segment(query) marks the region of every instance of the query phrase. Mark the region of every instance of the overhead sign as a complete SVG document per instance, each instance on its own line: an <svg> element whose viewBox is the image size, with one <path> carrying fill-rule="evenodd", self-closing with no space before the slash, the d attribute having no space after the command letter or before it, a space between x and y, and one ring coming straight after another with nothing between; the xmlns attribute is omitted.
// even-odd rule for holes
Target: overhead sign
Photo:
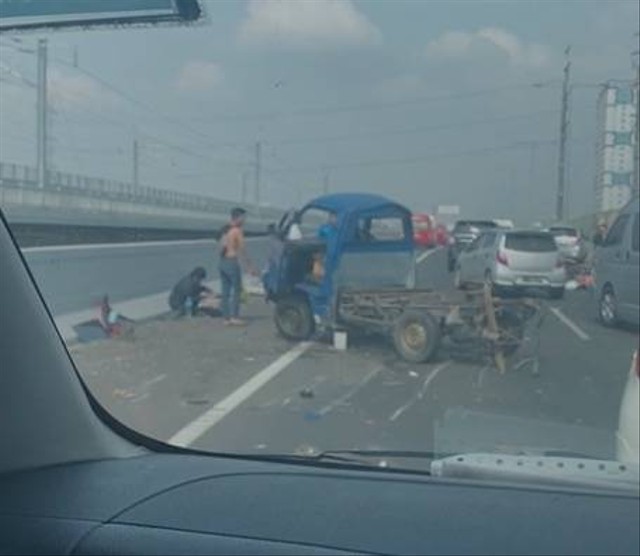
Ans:
<svg viewBox="0 0 640 556"><path fill-rule="evenodd" d="M181 22L197 21L202 15L202 9L198 0L0 0L0 31L65 27L70 26L120 25L138 23Z"/></svg>
<svg viewBox="0 0 640 556"><path fill-rule="evenodd" d="M437 214L442 215L448 215L455 216L459 215L460 211L459 205L439 205L437 208Z"/></svg>

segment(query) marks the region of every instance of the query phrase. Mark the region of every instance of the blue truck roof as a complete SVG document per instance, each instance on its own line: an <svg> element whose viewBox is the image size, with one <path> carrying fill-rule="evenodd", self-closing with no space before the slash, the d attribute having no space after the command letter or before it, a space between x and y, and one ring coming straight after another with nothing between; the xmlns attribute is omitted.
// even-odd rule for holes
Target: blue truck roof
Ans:
<svg viewBox="0 0 640 556"><path fill-rule="evenodd" d="M357 210L366 211L389 205L400 207L406 210L405 207L383 196L371 194L359 193L337 193L320 197L315 199L309 203L306 208L315 208L322 209L339 214Z"/></svg>

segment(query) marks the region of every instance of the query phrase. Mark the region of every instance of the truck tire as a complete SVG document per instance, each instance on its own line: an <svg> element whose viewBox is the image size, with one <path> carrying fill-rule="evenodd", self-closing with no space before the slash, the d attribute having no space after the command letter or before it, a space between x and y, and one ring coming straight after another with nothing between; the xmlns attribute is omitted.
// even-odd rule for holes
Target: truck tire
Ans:
<svg viewBox="0 0 640 556"><path fill-rule="evenodd" d="M304 297L297 295L293 295L280 300L276 304L274 318L278 332L286 339L294 341L303 341L309 339L313 333L315 328L315 324L311 310L307 301Z"/></svg>
<svg viewBox="0 0 640 556"><path fill-rule="evenodd" d="M617 326L619 321L617 306L617 299L612 286L608 284L602 289L599 299L598 306L598 316L600 321L604 326L612 328Z"/></svg>
<svg viewBox="0 0 640 556"><path fill-rule="evenodd" d="M423 363L428 361L433 357L440 345L441 333L439 323L426 311L407 310L399 317L393 326L392 335L395 348L399 355L406 361L414 363Z"/></svg>

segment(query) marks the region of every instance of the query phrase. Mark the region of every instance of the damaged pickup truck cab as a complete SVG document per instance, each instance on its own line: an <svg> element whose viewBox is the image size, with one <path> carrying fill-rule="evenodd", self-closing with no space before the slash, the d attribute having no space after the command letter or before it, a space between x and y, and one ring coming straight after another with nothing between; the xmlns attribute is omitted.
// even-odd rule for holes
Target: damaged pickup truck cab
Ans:
<svg viewBox="0 0 640 556"><path fill-rule="evenodd" d="M299 211L291 211L279 222L278 233L284 245L277 260L271 260L263 279L267 298L275 304L275 323L280 333L287 338L299 341L310 337L316 329L330 329L341 325L338 309L339 293L352 289L375 288L412 289L415 283L415 262L412 221L410 211L398 203L377 195L344 193L322 196L310 202ZM293 226L300 229L302 238L293 240L287 239ZM322 271L314 273L314 266Z"/></svg>

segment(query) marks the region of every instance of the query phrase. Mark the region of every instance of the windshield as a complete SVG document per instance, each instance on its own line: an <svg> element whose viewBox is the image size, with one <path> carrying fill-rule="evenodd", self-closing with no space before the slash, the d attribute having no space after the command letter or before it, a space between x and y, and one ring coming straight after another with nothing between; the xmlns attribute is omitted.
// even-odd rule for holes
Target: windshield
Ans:
<svg viewBox="0 0 640 556"><path fill-rule="evenodd" d="M557 250L557 248L552 235L548 234L534 233L512 233L505 236L505 248L512 250L518 251L535 253L536 252L553 252Z"/></svg>
<svg viewBox="0 0 640 556"><path fill-rule="evenodd" d="M459 233L476 232L480 230L492 228L497 228L498 226L495 222L489 221L460 221L455 224L454 233Z"/></svg>
<svg viewBox="0 0 640 556"><path fill-rule="evenodd" d="M573 228L550 228L550 232L556 237L574 237L574 238L578 236L578 231Z"/></svg>
<svg viewBox="0 0 640 556"><path fill-rule="evenodd" d="M625 209L637 188L637 67L631 54L637 49L638 3L632 0L535 2L371 0L201 0L205 17L192 25L141 25L12 32L0 34L0 206L83 381L104 409L132 430L176 446L219 453L311 456L327 452L385 453L387 467L405 465L390 452L416 452L431 458L469 453L577 456L627 462L638 460L638 395L627 394L640 317L636 204ZM581 237L582 241L553 241L558 236Z"/></svg>

